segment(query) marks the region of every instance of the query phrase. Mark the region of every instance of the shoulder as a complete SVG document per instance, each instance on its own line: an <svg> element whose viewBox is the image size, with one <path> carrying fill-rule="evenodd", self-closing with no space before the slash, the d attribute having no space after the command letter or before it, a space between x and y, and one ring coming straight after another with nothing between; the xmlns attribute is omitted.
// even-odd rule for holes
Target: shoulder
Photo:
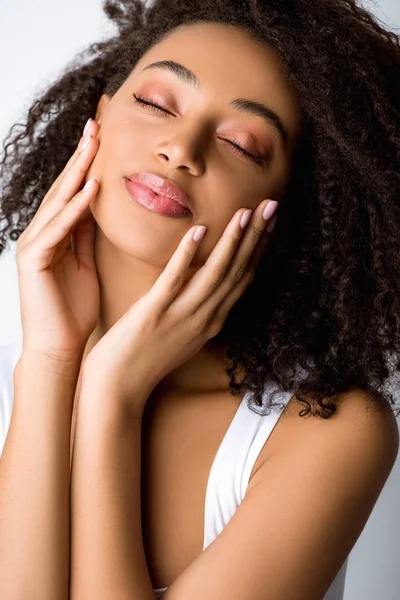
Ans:
<svg viewBox="0 0 400 600"><path fill-rule="evenodd" d="M339 449L342 454L352 452L354 453L354 461L353 468L357 468L357 464L363 468L362 473L371 478L371 484L375 483L377 492L383 486L393 467L399 451L399 426L392 409L389 405L384 405L373 398L364 391L356 388L340 396L337 416L332 425L332 444L336 441L343 447Z"/></svg>
<svg viewBox="0 0 400 600"><path fill-rule="evenodd" d="M192 597L194 589L199 597L216 598L233 596L251 600L275 600L283 598L316 600L323 598L336 577L365 526L396 459L399 446L398 426L391 409L376 402L360 390L352 390L339 398L336 413L328 419L298 417L301 405L292 397L271 435L277 435L264 461L251 480L245 496L228 524L214 541L174 583L165 594L167 599Z"/></svg>
<svg viewBox="0 0 400 600"><path fill-rule="evenodd" d="M369 452L374 453L375 459L379 461L379 467L384 475L386 470L388 476L395 462L399 449L399 427L392 409L377 402L363 390L355 388L342 394L335 400L336 411L328 420L308 415L300 418L299 413L304 409L305 405L297 400L295 396L290 399L263 447L256 462L254 473L249 482L249 488L259 480L254 477L263 465L275 457L289 456L297 450L301 449L305 452L311 452L317 447L324 448L330 444L343 452L355 452L364 455L366 460Z"/></svg>
<svg viewBox="0 0 400 600"><path fill-rule="evenodd" d="M399 448L399 428L391 406L381 404L365 391L359 388L355 388L339 395L335 401L336 411L330 418L324 419L313 417L299 417L300 405L293 397L288 405L283 419L291 429L292 434L298 437L298 441L307 444L314 444L318 442L333 446L337 445L337 451L373 452L382 459L394 464Z"/></svg>
<svg viewBox="0 0 400 600"><path fill-rule="evenodd" d="M305 406L299 403L294 396L290 400L273 430L267 443L263 450L265 461L275 455L290 454L292 447L312 447L316 444L329 445L340 444L342 451L351 450L361 452L370 450L371 443L376 454L393 466L399 449L399 429L397 421L391 408L378 402L363 390L357 387L340 395L335 401L336 411L330 418L326 419L310 416L300 417L299 413Z"/></svg>
<svg viewBox="0 0 400 600"><path fill-rule="evenodd" d="M364 527L372 510L395 463L399 449L399 426L391 408L378 402L361 389L356 388L339 396L336 402L337 410L329 419L299 417L300 405L293 396L282 416L281 430L252 481L252 487L266 488L266 494L272 477L281 482L277 489L282 500L297 488L300 499L312 506L313 496L325 499L326 511L341 521L343 538L351 547Z"/></svg>
<svg viewBox="0 0 400 600"><path fill-rule="evenodd" d="M321 563L321 578L326 577L326 587L345 560L364 528L396 461L399 449L399 427L392 409L375 401L364 390L354 389L339 397L335 414L328 419L298 417L301 407L295 399L291 399L282 423L286 421L285 438L278 449L274 445L251 482L248 503L253 498L254 504L266 505L282 516L282 520L277 519L281 527L276 539L277 544L280 535L287 533L288 553L299 558L306 547L310 550L309 559L317 565L319 552L329 553L332 571ZM310 590L312 585L312 574L310 570ZM297 532L297 536L291 535L290 531Z"/></svg>

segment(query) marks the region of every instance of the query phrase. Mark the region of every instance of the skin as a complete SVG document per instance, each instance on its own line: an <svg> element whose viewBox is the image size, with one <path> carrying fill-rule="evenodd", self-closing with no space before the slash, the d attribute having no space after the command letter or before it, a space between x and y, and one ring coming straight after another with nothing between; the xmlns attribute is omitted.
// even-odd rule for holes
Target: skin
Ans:
<svg viewBox="0 0 400 600"><path fill-rule="evenodd" d="M123 372L113 376L111 388L101 381L101 372L110 380L109 350L114 346L110 338L106 357L97 354L101 339L130 308L154 286L187 230L197 224L206 225L207 233L191 261L186 277L190 280L203 265L219 241L233 215L242 207L256 209L265 198L281 200L288 183L292 158L301 126L301 107L276 55L237 30L208 24L177 30L144 55L126 81L112 98L103 95L95 118L102 123L97 135L100 145L85 179L95 177L100 183L99 191L89 206L97 225L94 252L100 287L100 319L86 347L86 354L96 345L94 362L86 369L81 390L78 383L79 405L71 471L71 598L78 600L88 595L152 598L153 594L142 541L141 516L141 420L147 396L139 384L129 387L130 402L136 405L129 428L118 390L131 362L125 358ZM190 197L195 210L192 217L177 220L157 215L136 204L125 190L124 176L142 171L156 172L178 183ZM167 373L161 382L163 390L182 394L229 389L224 366L224 349L207 342L193 357ZM285 145L276 130L257 117L234 110L228 106L229 100L239 97L261 102L276 111L290 134ZM202 82L202 89L195 90L165 71L139 73L146 64L161 60L183 61ZM261 168L247 157L238 155L221 137L227 138L255 153L271 157ZM150 112L147 107L133 105L132 92L167 107L178 117ZM221 76L228 61L237 66L237 77ZM131 344L127 326L125 332L127 346ZM156 350L147 353L155 357Z"/></svg>
<svg viewBox="0 0 400 600"><path fill-rule="evenodd" d="M241 207L255 209L263 199L281 200L287 187L293 155L302 126L302 110L297 92L288 79L278 55L265 44L259 44L238 28L207 23L179 27L146 53L114 96L102 95L95 119L102 123L98 135L100 146L86 176L87 180L94 177L100 182L100 190L89 206L96 222L95 257L101 289L100 318L86 346L84 356L120 317L153 286L187 230L195 224L207 225L206 235L189 269L188 280L204 264L234 213ZM180 185L192 200L195 214L183 219L173 219L156 214L136 204L125 189L124 176L148 170L168 178ZM215 389L228 388L228 380L224 368L224 349L215 347L212 342L206 344L198 354L167 376L163 382L167 389L185 392L207 388ZM288 138L285 144L276 130L259 117L231 108L228 104L230 100L239 97L261 102L277 113L288 131ZM159 69L141 72L146 65L159 60L173 60L191 69L201 81L201 89L194 89L169 72ZM246 156L241 156L223 138L238 144L254 154L264 154L268 160L260 167ZM132 92L167 108L173 115L152 112L148 107L134 104ZM234 70L225 67L234 64Z"/></svg>
<svg viewBox="0 0 400 600"><path fill-rule="evenodd" d="M107 332L96 346L108 350L100 363L84 374L71 482L71 506L67 486L68 438L77 364L66 364L97 321L97 276L93 259L91 231L74 236L75 260L70 260L68 228L89 200L67 193L79 185L90 154L82 154L54 195L50 194L19 241L17 255L26 348L14 374L17 399L1 465L1 519L0 552L3 558L2 597L26 597L26 582L35 582L32 599L154 598L143 549L141 523L141 413L125 412L125 394L120 394L121 374L129 370L129 349L150 357L152 367L175 358L181 347L167 353L169 339L188 336L188 327L174 326L168 335L161 335L173 320L156 320L155 329L159 338L136 331L137 318L127 323L124 316L151 288L187 229L198 223L209 226L208 237L195 256L189 276L195 276L238 207L258 207L262 198L283 196L300 120L295 116L296 106L277 57L236 30L211 26L175 32L141 60L184 58L204 83L200 96L189 97L193 90L173 89L179 100L179 118L149 115L128 104L132 87L149 86L134 72L113 99L103 96L96 117L103 122L100 134L96 124L96 156L88 175L100 180L100 192L90 207L97 223L96 257L101 289L101 315L90 342ZM298 419L296 407L288 405L279 434L285 442L275 447L256 472L232 521L209 547L174 580L165 594L166 600L244 598L275 600L320 600L360 534L393 465L398 451L398 428L391 412L375 405L365 411L367 400L361 389L341 396L338 414L326 423ZM289 144L261 171L220 143L219 130L247 128L256 127L257 135L274 136L273 130L262 133L261 125L230 113L226 101L238 95L266 102L279 113L289 132ZM163 218L138 208L122 189L122 175L146 169L162 173L182 185L195 202L195 215L186 222ZM203 374L214 376L219 362L208 346L165 379L175 390L200 384ZM143 408L147 399L139 385L131 394L137 405ZM104 387L104 378L118 361L122 361L122 371L111 373L111 388ZM60 268L51 269L55 242ZM71 571L68 564L68 526L71 530ZM224 80L228 58L232 60L231 80ZM312 526L299 505L313 515ZM251 86L252 81L262 81L262 90ZM53 349L62 353L54 361L50 356ZM163 79L158 87L177 85ZM160 346L165 350L155 358Z"/></svg>
<svg viewBox="0 0 400 600"><path fill-rule="evenodd" d="M124 322L124 315L155 283L188 227L198 223L208 226L208 232L193 259L188 277L195 276L212 251L234 213L242 207L255 209L265 197L281 200L288 182L290 167L301 121L299 101L286 79L278 58L269 50L229 27L204 26L176 31L146 54L114 98L100 101L97 119L101 119L100 146L87 177L100 177L100 192L89 206L99 226L95 249L101 289L101 312L96 334L106 333L93 350L102 349L83 377L71 481L71 600L93 597L154 599L152 583L145 555L141 517L142 434L143 410L148 398L141 375L129 366L140 364L140 355L155 369L181 351L181 343L171 352L167 342L186 330L183 299L176 327L161 336L163 317L141 337L136 328L137 318ZM212 543L171 580L159 582L168 585L164 600L216 600L222 598L250 600L321 600L361 532L392 467L398 450L397 427L392 414L377 407L365 416L368 397L359 389L340 397L338 415L327 423L298 419L298 406L288 404L279 432L273 431L274 444L257 469L233 518ZM194 201L195 215L187 220L170 220L137 207L123 189L123 175L147 169L164 175L181 185ZM166 391L178 391L186 401L186 390L204 391L222 383L221 355L207 343L196 355L168 373L163 382ZM227 104L238 96L265 103L278 113L290 134L285 149L275 131L255 117L236 113ZM274 144L273 159L261 169L220 140L220 136L245 139L251 130L257 135L260 150ZM140 67L153 61L181 59L204 83L201 92L176 81L170 74L151 71L139 75ZM157 103L172 102L174 117L151 113L145 108L132 105L131 94L157 94ZM312 516L312 526L299 507L305 507ZM134 405L135 411L125 412L125 404ZM132 381L132 386L124 384L125 377Z"/></svg>

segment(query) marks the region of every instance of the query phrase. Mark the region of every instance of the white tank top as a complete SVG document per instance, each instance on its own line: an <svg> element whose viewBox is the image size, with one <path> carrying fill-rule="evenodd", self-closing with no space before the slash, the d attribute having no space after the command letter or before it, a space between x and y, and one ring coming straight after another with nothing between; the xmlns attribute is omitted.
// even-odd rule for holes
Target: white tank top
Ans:
<svg viewBox="0 0 400 600"><path fill-rule="evenodd" d="M248 408L247 403L250 395L248 391L242 399L217 451L211 467L206 488L203 551L219 535L232 517L245 495L252 469L260 452L284 410L273 408L269 414L262 415ZM13 401L13 371L22 351L22 337L15 342L0 347L0 456L5 441L11 417ZM348 560L346 559L331 585L323 600L343 600L345 578ZM280 391L278 400L285 406L294 393ZM167 588L154 589L155 599L160 598ZM275 388L267 385L264 390L263 399ZM257 407L258 411L263 410Z"/></svg>

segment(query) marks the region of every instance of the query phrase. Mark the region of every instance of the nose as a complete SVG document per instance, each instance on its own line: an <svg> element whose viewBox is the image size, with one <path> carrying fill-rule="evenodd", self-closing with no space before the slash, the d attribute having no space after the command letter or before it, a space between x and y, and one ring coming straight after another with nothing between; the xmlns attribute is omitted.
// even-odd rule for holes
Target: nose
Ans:
<svg viewBox="0 0 400 600"><path fill-rule="evenodd" d="M167 139L165 138L156 145L154 152L157 159L172 170L187 170L191 175L198 176L203 173L205 168L204 159L201 154L201 150L198 138L193 131L187 135L185 132L170 134Z"/></svg>

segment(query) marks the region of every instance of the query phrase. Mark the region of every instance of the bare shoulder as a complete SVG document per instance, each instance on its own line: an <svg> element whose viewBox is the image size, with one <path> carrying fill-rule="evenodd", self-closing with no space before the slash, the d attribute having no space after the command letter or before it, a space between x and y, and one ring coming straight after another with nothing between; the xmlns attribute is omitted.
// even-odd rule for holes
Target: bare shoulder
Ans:
<svg viewBox="0 0 400 600"><path fill-rule="evenodd" d="M338 419L336 419L339 441L365 456L372 458L370 468L376 470L386 480L396 460L399 449L399 426L391 407L378 402L362 390L355 389L344 394L339 401Z"/></svg>
<svg viewBox="0 0 400 600"><path fill-rule="evenodd" d="M320 600L326 593L364 528L395 461L399 447L399 434L397 422L391 409L376 402L360 390L355 389L339 397L335 414L328 419L298 417L302 406L292 397L265 446L270 448L266 458L253 476L242 501L232 518L219 535L193 563L183 572L166 592L165 597L172 600L190 597L195 600L206 597L210 600L226 597L247 600L280 600L285 597L294 600Z"/></svg>
<svg viewBox="0 0 400 600"><path fill-rule="evenodd" d="M289 402L278 423L280 425L271 434L271 438L264 448L264 459L251 481L251 487L255 486L271 477L271 470L286 468L288 474L301 470L306 465L310 473L314 471L316 487L326 476L326 469L330 473L329 480L341 485L337 493L332 489L331 501L335 503L335 497L346 491L365 490L365 518L372 509L393 467L399 452L399 426L392 409L388 406L378 402L363 390L356 388L339 396L336 401L336 411L328 420L312 416L298 417L303 406L293 397Z"/></svg>
<svg viewBox="0 0 400 600"><path fill-rule="evenodd" d="M299 413L304 409L305 405L297 401L294 395L289 401L270 437L264 449L264 458L269 459L273 455L289 452L294 443L314 445L320 439L326 443L330 440L354 446L354 450L362 451L363 445L372 443L377 452L382 452L382 458L393 464L396 459L399 448L399 430L398 423L391 408L379 403L363 390L355 388L342 394L335 400L336 412L328 419L317 418L311 415L300 417Z"/></svg>

